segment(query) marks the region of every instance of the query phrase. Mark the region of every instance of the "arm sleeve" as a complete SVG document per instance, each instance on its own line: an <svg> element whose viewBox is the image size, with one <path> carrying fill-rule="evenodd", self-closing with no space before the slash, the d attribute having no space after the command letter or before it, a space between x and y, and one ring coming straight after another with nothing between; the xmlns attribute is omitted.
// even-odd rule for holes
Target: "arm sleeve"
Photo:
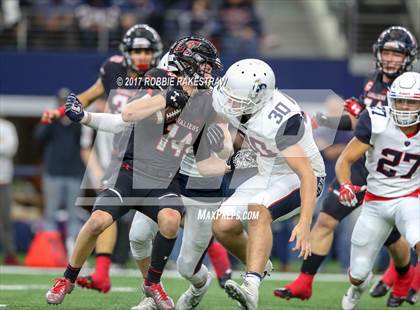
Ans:
<svg viewBox="0 0 420 310"><path fill-rule="evenodd" d="M91 118L88 124L83 120L82 123L87 126L96 130L108 132L113 133L118 133L124 130L124 129L132 124L131 122L125 122L122 118L122 114L99 113L89 113Z"/></svg>
<svg viewBox="0 0 420 310"><path fill-rule="evenodd" d="M283 150L292 145L298 143L303 136L305 131L305 127L304 118L301 114L296 114L291 117L285 122L281 125L277 132L275 139L278 150L282 151Z"/></svg>
<svg viewBox="0 0 420 310"><path fill-rule="evenodd" d="M371 140L372 128L371 119L369 114L367 110L364 110L361 114L357 123L355 131L355 137L362 142L366 144L371 144L370 141Z"/></svg>

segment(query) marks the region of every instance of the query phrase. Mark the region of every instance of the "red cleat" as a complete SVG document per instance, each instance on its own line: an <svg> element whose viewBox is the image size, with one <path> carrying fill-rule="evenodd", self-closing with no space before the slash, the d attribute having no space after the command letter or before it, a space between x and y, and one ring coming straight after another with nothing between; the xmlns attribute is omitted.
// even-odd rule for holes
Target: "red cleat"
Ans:
<svg viewBox="0 0 420 310"><path fill-rule="evenodd" d="M64 299L66 294L70 294L74 288L74 283L73 283L69 280L63 277L55 280L55 282L52 288L50 288L46 294L46 300L48 304L61 304Z"/></svg>
<svg viewBox="0 0 420 310"><path fill-rule="evenodd" d="M407 298L408 292L410 288L411 282L413 281L414 275L414 267L410 265L410 269L403 275L398 275L392 287L392 291L389 299L387 305L393 306L390 304L397 304L401 305L403 301Z"/></svg>
<svg viewBox="0 0 420 310"><path fill-rule="evenodd" d="M168 296L163 287L160 283L153 283L152 285L148 286L144 285L143 288L146 297L152 297L157 307L157 309L162 310L173 310L175 306L173 300Z"/></svg>
<svg viewBox="0 0 420 310"><path fill-rule="evenodd" d="M298 298L302 300L310 299L312 295L312 284L314 276L304 273L300 273L299 277L293 282L288 284L284 287L275 289L272 293L277 297L282 298L288 300L292 298Z"/></svg>
<svg viewBox="0 0 420 310"><path fill-rule="evenodd" d="M100 279L96 279L95 274L91 274L93 275L85 276L81 276L77 277L76 283L80 286L84 288L89 289L96 290L102 293L107 293L110 291L111 287L111 283L109 277L108 278Z"/></svg>

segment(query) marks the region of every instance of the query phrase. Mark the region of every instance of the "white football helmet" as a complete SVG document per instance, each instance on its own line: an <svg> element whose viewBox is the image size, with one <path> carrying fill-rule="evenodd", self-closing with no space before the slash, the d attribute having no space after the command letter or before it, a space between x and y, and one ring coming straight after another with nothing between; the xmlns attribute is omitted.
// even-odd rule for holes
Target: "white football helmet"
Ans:
<svg viewBox="0 0 420 310"><path fill-rule="evenodd" d="M269 65L263 61L256 59L243 59L231 65L223 77L217 84L213 91L213 106L217 112L230 116L237 117L246 114L253 114L262 108L266 102L272 98L275 87L275 76L273 71Z"/></svg>
<svg viewBox="0 0 420 310"><path fill-rule="evenodd" d="M420 122L420 73L414 72L406 72L395 79L390 88L387 95L391 113L394 123L398 126L405 127L414 125ZM417 110L405 110L397 109L397 102L400 104L412 105L417 103Z"/></svg>

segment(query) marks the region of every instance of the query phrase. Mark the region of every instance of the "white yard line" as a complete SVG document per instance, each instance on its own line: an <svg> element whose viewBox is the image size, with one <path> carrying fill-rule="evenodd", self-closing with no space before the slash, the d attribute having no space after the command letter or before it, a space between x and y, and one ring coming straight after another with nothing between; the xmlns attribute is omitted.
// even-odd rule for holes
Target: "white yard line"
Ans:
<svg viewBox="0 0 420 310"><path fill-rule="evenodd" d="M17 266L0 266L0 291L5 283L1 279L1 274L8 275L45 275L58 276L62 274L65 268L32 268ZM323 282L347 282L349 277L345 274L340 274L322 273L316 276L316 281ZM139 271L135 269L129 269L111 268L111 276L139 277ZM283 281L291 281L295 279L298 274L288 272L284 273L274 272L266 280ZM170 278L177 278L181 279L181 277L176 270L166 270L163 277ZM92 270L88 268L84 268L80 274L89 274ZM241 272L234 272L234 277L240 277Z"/></svg>

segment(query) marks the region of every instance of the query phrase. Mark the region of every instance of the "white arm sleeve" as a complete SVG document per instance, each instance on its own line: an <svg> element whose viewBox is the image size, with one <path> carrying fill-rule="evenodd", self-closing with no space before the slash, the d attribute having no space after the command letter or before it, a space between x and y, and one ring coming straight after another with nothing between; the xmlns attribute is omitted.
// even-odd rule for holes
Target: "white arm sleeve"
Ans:
<svg viewBox="0 0 420 310"><path fill-rule="evenodd" d="M108 132L112 133L116 133L120 132L125 128L131 125L131 122L125 122L122 118L122 114L98 113L93 113L87 112L81 122L83 124L96 130Z"/></svg>

